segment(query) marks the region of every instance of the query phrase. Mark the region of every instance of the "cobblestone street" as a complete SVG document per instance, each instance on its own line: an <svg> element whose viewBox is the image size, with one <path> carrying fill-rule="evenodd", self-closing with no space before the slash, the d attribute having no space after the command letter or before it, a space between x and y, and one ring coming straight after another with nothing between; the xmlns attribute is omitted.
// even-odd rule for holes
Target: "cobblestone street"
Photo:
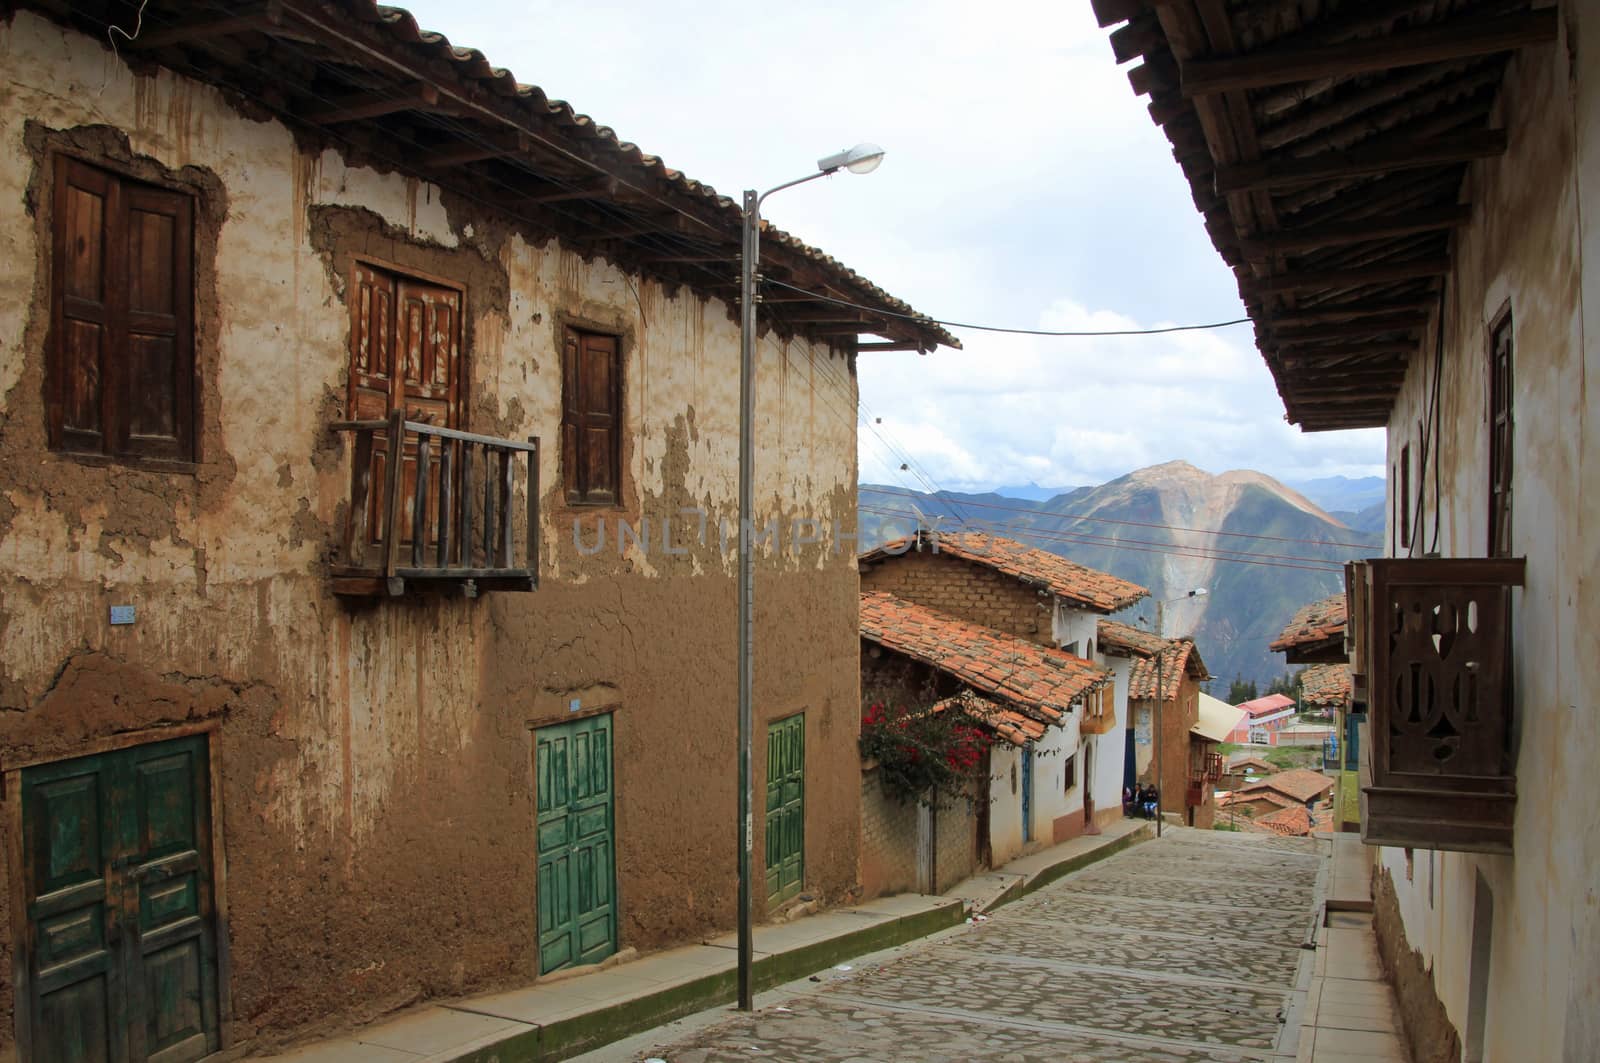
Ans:
<svg viewBox="0 0 1600 1063"><path fill-rule="evenodd" d="M1327 861L1311 841L1170 828L1163 839L1135 847L997 910L990 918L820 976L822 982L758 997L758 1012L687 1020L594 1054L592 1060L664 1059L670 1063L712 1063L766 1058L864 1063L875 1060L1187 1061L1295 1058L1299 1021L1314 954L1305 948L1320 901L1319 880Z"/></svg>

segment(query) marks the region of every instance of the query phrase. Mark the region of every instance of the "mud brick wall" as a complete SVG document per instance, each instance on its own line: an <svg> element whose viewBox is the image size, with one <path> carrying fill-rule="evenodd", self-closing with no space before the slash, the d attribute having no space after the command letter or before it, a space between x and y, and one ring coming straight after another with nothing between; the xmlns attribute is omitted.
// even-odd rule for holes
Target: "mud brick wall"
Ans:
<svg viewBox="0 0 1600 1063"><path fill-rule="evenodd" d="M1051 599L981 565L927 549L888 558L863 569L860 582L863 591L886 591L912 602L1046 646L1052 646Z"/></svg>

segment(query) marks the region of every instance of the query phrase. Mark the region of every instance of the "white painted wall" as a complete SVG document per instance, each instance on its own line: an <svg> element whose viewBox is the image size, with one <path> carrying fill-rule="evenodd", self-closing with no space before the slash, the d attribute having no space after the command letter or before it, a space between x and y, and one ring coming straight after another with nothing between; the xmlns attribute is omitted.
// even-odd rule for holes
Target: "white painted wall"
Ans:
<svg viewBox="0 0 1600 1063"><path fill-rule="evenodd" d="M1475 163L1467 184L1474 207L1473 224L1460 234L1446 320L1437 498L1432 463L1418 477L1425 491L1422 551L1436 546L1443 556L1483 556L1487 540L1487 326L1509 299L1515 326L1513 549L1528 560L1526 587L1514 595L1513 635L1519 732L1515 856L1415 852L1409 882L1403 851L1383 848L1379 857L1396 884L1407 939L1422 954L1452 1024L1466 1036L1475 883L1480 874L1493 894L1494 911L1484 1052L1485 1060L1600 1060L1600 818L1595 815L1600 746L1595 709L1600 683L1600 605L1594 592L1600 570L1600 336L1600 270L1585 263L1600 263L1600 13L1591 4L1562 3L1560 43L1518 52L1508 69L1494 125L1508 130L1511 148L1503 158ZM1419 454L1418 425L1428 408L1433 360L1418 357L1390 419L1390 467L1408 441Z"/></svg>

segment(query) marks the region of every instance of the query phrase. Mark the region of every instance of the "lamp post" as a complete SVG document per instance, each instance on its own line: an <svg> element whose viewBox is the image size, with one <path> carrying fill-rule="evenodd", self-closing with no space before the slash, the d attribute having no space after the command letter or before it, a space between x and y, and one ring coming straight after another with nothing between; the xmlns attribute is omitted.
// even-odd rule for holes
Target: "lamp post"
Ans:
<svg viewBox="0 0 1600 1063"><path fill-rule="evenodd" d="M760 194L750 189L743 194L743 236L740 262L741 334L739 459L738 614L738 909L738 1009L753 1010L753 942L751 921L753 832L752 773L753 701L753 561L751 547L754 515L753 502L754 358L757 322L760 206L771 194L845 169L854 173L869 173L880 164L885 151L876 145L864 143L818 160L817 172L780 184Z"/></svg>
<svg viewBox="0 0 1600 1063"><path fill-rule="evenodd" d="M1157 791L1156 814L1156 831L1158 839L1162 836L1163 816L1162 805L1167 795L1167 789L1162 756L1162 730L1161 715L1164 687L1164 647L1158 647L1156 654L1156 685L1153 711L1155 779ZM1171 603L1208 595L1206 588L1195 588L1180 596L1156 602L1155 633L1158 639L1164 639L1164 605Z"/></svg>

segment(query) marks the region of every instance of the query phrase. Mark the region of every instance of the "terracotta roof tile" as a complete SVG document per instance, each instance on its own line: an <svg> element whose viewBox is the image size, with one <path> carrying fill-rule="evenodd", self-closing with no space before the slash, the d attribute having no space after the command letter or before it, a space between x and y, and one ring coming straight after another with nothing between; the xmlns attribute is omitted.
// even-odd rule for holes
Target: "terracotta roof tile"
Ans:
<svg viewBox="0 0 1600 1063"><path fill-rule="evenodd" d="M1336 637L1344 637L1347 621L1347 609L1345 595L1340 593L1304 606L1298 611L1269 648L1272 652L1284 652L1299 646L1323 642Z"/></svg>
<svg viewBox="0 0 1600 1063"><path fill-rule="evenodd" d="M1349 666L1344 664L1326 664L1308 667L1301 677L1303 703L1316 706L1341 707L1347 704L1351 695L1351 680Z"/></svg>
<svg viewBox="0 0 1600 1063"><path fill-rule="evenodd" d="M1156 653L1161 647L1162 701L1174 701L1178 696L1185 672L1200 681L1211 677L1192 639L1163 639L1133 626L1101 618L1097 632L1101 652L1117 656L1128 656L1134 658L1129 681L1129 698L1146 700L1154 698L1157 678Z"/></svg>
<svg viewBox="0 0 1600 1063"><path fill-rule="evenodd" d="M1319 797L1333 789L1335 781L1319 773L1305 769L1293 769L1266 778L1240 788L1236 793L1245 794L1266 789L1303 802Z"/></svg>
<svg viewBox="0 0 1600 1063"><path fill-rule="evenodd" d="M1260 801L1264 801L1278 808L1304 807L1302 802L1271 790L1237 790L1218 799L1218 807L1228 807Z"/></svg>
<svg viewBox="0 0 1600 1063"><path fill-rule="evenodd" d="M873 564L899 556L914 548L945 554L992 569L1027 584L1049 590L1062 598L1102 613L1114 612L1133 604L1150 593L1146 588L1103 572L1079 565L1060 556L1013 540L980 532L942 533L923 531L917 537L894 540L861 555L861 563Z"/></svg>
<svg viewBox="0 0 1600 1063"><path fill-rule="evenodd" d="M994 731L998 737L1010 744L1019 747L1042 737L1047 729L1047 725L1027 715L1007 708L996 702L969 691L963 692L935 703L931 708L934 713L954 709Z"/></svg>
<svg viewBox="0 0 1600 1063"><path fill-rule="evenodd" d="M1303 836L1312 833L1313 822L1310 813L1302 806L1284 808L1255 820L1256 824L1269 829L1278 834L1288 836Z"/></svg>
<svg viewBox="0 0 1600 1063"><path fill-rule="evenodd" d="M1076 656L965 621L880 591L861 594L860 630L862 638L933 667L969 685L980 694L1043 718L1046 722L1058 722L1084 693L1111 679L1111 674Z"/></svg>

